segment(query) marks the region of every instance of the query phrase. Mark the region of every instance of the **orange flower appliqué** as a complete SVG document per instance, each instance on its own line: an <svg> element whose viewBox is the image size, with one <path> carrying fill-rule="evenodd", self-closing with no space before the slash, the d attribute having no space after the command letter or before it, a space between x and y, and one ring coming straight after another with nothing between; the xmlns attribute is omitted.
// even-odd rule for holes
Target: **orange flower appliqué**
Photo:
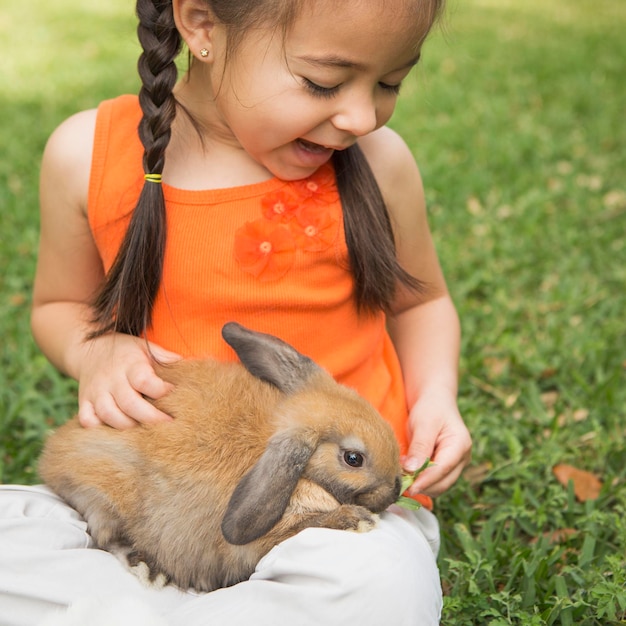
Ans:
<svg viewBox="0 0 626 626"><path fill-rule="evenodd" d="M299 209L297 216L297 222L299 228L292 228L297 246L303 250L311 252L319 252L328 249L336 240L338 229L338 219L330 213L328 207L323 208L312 204L306 204Z"/></svg>
<svg viewBox="0 0 626 626"><path fill-rule="evenodd" d="M339 198L335 183L335 177L333 169L328 165L324 165L316 172L308 178L300 181L294 181L292 184L298 196L308 203L319 205L328 205L337 201Z"/></svg>
<svg viewBox="0 0 626 626"><path fill-rule="evenodd" d="M279 221L285 223L293 219L295 212L298 208L298 199L293 195L284 191L280 191L263 198L261 202L263 214L267 219L274 221Z"/></svg>
<svg viewBox="0 0 626 626"><path fill-rule="evenodd" d="M267 195L260 200L262 217L247 223L236 231L234 249L235 257L241 269L262 281L275 281L285 276L295 263L299 252L312 253L325 251L335 244L339 235L341 210L334 172L330 165L325 165L307 179L286 183L283 188Z"/></svg>
<svg viewBox="0 0 626 626"><path fill-rule="evenodd" d="M263 281L276 281L286 274L293 265L295 253L295 242L292 234L288 227L264 219L248 222L235 233L235 256L242 269Z"/></svg>

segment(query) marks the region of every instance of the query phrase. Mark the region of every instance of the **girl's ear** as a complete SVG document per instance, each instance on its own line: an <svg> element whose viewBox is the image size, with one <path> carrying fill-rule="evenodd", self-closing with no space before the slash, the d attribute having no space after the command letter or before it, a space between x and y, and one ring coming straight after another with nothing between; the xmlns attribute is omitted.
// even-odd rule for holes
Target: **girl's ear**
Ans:
<svg viewBox="0 0 626 626"><path fill-rule="evenodd" d="M172 0L173 15L177 29L194 57L202 61L214 60L213 47L213 32L216 20L206 0Z"/></svg>

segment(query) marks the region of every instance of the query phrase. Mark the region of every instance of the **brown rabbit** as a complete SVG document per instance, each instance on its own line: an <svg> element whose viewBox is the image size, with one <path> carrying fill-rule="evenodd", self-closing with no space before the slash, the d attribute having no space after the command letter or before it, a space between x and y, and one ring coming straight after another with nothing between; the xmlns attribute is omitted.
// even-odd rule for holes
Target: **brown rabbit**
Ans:
<svg viewBox="0 0 626 626"><path fill-rule="evenodd" d="M390 427L371 406L355 392L336 383L328 373L286 343L270 335L254 332L231 322L223 327L223 338L234 348L244 366L210 360L180 362L156 366L158 374L175 385L174 391L154 404L174 417L173 421L121 431L105 426L84 430L75 417L49 437L38 465L43 480L85 517L97 546L114 551L120 547L137 553L154 574L160 573L180 587L208 591L248 579L260 558L278 543L309 526L368 531L376 522L372 513L382 512L400 496L399 448Z"/></svg>

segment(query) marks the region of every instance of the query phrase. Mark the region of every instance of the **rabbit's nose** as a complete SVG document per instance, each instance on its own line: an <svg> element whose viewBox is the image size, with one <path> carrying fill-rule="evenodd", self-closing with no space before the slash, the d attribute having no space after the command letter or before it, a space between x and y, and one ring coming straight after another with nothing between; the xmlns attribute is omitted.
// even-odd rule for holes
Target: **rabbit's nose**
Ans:
<svg viewBox="0 0 626 626"><path fill-rule="evenodd" d="M401 492L401 487L402 483L401 478L400 476L397 476L395 482L395 487L396 499L401 495L400 490Z"/></svg>

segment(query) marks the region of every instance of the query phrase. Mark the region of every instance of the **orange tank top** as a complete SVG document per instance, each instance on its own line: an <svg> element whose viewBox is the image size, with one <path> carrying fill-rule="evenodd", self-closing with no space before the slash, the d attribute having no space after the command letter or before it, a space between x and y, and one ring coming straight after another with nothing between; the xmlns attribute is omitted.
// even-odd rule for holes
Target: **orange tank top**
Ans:
<svg viewBox="0 0 626 626"><path fill-rule="evenodd" d="M210 356L223 360L236 360L234 353L221 337L221 328L227 321L237 321L253 329L277 335L327 369L337 380L357 390L374 405L393 428L403 453L407 449L405 391L397 355L386 331L384 314L364 315L357 312L343 228L342 210L331 165L326 165L304 181L286 182L276 178L246 186L198 191L182 190L163 184L167 210L167 238L162 281L153 312L153 325L145 335L153 342L189 358ZM136 96L124 96L102 103L98 109L88 201L89 223L106 272L111 267L143 184L142 147L136 131L142 113Z"/></svg>

